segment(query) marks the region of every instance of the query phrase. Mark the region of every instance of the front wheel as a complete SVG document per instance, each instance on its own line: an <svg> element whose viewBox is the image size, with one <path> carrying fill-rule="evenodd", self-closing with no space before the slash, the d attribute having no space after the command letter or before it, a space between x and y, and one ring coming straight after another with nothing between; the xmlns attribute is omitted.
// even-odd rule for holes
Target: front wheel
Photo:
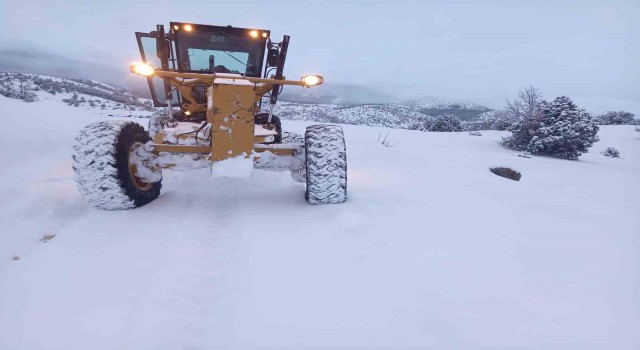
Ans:
<svg viewBox="0 0 640 350"><path fill-rule="evenodd" d="M336 125L312 125L307 127L305 135L306 190L305 195L307 201L311 204L336 204L345 202L347 198L347 169L346 148L343 131L341 127Z"/></svg>
<svg viewBox="0 0 640 350"><path fill-rule="evenodd" d="M254 120L255 124L266 125L272 125L278 135L274 135L274 139L273 143L277 144L282 143L283 134L282 130L281 121L278 116L272 115L271 123L269 124L268 119L269 113L259 113L255 115Z"/></svg>
<svg viewBox="0 0 640 350"><path fill-rule="evenodd" d="M136 164L129 159L132 151L150 140L149 134L138 123L123 121L104 121L91 124L81 130L73 147L73 167L78 188L88 202L100 209L113 210L129 209L142 206L154 200L159 196L161 187L161 180L157 182L146 182L136 176Z"/></svg>

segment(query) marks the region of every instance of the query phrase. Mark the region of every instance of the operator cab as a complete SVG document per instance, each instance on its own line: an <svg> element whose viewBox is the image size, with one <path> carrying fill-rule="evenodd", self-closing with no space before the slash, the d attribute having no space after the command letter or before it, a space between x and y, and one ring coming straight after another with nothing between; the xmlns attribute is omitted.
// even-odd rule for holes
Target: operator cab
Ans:
<svg viewBox="0 0 640 350"><path fill-rule="evenodd" d="M171 22L169 31L165 34L164 25L158 25L157 30L149 33L135 32L143 62L163 70L194 73L224 73L257 78L266 77L269 71L278 65L280 53L282 47L281 43L272 43L269 30L206 25L177 22ZM201 104L206 103L206 86L195 86L191 92L195 101L189 101L173 89L163 79L149 76L148 81L155 107L165 107L169 105L169 99L172 106L181 106L183 110L188 110L189 105L194 103ZM266 51L268 58L264 60Z"/></svg>

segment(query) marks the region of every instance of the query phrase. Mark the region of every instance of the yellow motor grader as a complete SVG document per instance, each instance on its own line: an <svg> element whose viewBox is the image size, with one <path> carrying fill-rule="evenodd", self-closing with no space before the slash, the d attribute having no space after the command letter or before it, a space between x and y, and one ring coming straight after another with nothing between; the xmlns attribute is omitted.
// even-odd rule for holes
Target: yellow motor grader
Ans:
<svg viewBox="0 0 640 350"><path fill-rule="evenodd" d="M171 22L168 32L162 24L150 33L136 33L142 61L131 64L130 72L147 78L155 107L165 107L165 112L151 115L147 131L137 123L126 121L107 121L90 124L81 130L74 145L73 166L79 190L90 203L99 208L111 210L135 208L147 204L159 196L163 169L182 170L209 168L212 176L233 177L250 177L254 169L291 172L292 179L306 184L305 197L310 204L343 203L347 197L347 168L345 143L342 128L336 125L308 125L304 136L282 131L280 119L273 113L279 95L286 84L306 88L323 84L323 76L306 74L299 80L286 80L283 74L290 36L284 36L281 42L273 42L268 30Z"/></svg>

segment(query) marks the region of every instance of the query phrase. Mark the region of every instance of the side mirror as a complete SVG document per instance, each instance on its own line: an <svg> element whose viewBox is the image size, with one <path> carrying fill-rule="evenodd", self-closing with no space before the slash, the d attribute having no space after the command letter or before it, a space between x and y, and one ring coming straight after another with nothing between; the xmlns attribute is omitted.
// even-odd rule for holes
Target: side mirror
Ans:
<svg viewBox="0 0 640 350"><path fill-rule="evenodd" d="M274 47L272 47L268 49L267 56L267 62L268 66L274 67L278 65L279 60L279 56L280 54L278 48Z"/></svg>
<svg viewBox="0 0 640 350"><path fill-rule="evenodd" d="M165 37L164 25L157 25L156 40L157 56L164 67L161 68L165 69L166 62L168 61L169 55L169 45Z"/></svg>

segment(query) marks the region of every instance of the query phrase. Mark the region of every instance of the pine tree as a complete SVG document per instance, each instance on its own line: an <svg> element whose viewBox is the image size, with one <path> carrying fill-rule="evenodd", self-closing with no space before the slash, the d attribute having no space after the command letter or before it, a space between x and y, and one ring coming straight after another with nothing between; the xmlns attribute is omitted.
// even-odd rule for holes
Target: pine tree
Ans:
<svg viewBox="0 0 640 350"><path fill-rule="evenodd" d="M545 101L540 103L539 110L530 117L525 118L514 126L511 136L503 140L502 144L509 148L521 151L527 151L532 154L545 155L574 160L587 151L598 140L597 133L599 129L594 119L583 109L578 108L569 97L557 97L551 104Z"/></svg>

